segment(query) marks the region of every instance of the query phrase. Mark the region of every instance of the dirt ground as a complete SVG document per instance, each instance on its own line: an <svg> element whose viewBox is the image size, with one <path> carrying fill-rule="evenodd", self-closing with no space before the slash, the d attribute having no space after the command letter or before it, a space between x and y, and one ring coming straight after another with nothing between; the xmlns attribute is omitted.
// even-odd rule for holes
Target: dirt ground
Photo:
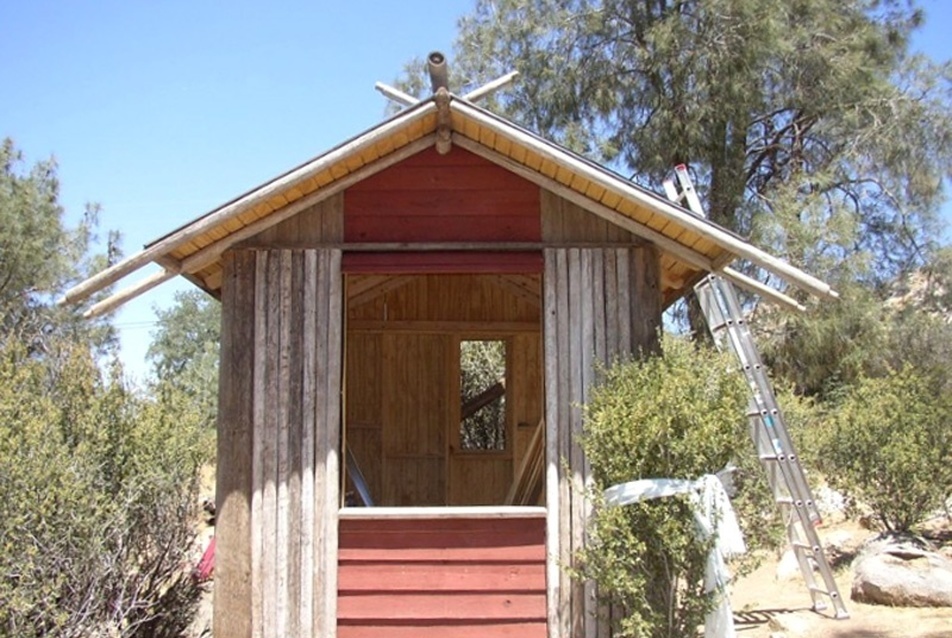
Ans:
<svg viewBox="0 0 952 638"><path fill-rule="evenodd" d="M777 579L777 562L773 555L751 574L739 580L733 587L731 598L737 632L740 638L768 638L772 636L824 638L952 638L952 607L936 608L904 608L862 604L850 600L852 575L849 564L855 550L866 539L877 534L849 521L845 521L820 528L821 539L841 539L844 553L833 558L837 583L850 615L849 619L834 619L832 609L822 612L813 612L809 595L801 577L781 581ZM945 538L948 556L948 521L937 523L943 528L939 536Z"/></svg>

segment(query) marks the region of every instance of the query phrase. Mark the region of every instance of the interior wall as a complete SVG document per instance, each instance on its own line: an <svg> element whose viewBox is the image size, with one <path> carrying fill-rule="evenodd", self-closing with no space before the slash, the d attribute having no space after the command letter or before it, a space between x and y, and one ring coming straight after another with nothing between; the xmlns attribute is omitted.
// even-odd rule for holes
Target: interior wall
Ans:
<svg viewBox="0 0 952 638"><path fill-rule="evenodd" d="M542 414L542 357L538 290L539 276L473 275L422 275L397 278L379 277L377 285L382 292L376 296L367 291L366 278L348 278L348 287L356 291L348 305L346 413L346 440L359 465L376 505L409 506L503 504L512 483L515 469ZM505 451L461 451L456 442L460 419L459 392L459 341L476 337L507 340L507 445Z"/></svg>

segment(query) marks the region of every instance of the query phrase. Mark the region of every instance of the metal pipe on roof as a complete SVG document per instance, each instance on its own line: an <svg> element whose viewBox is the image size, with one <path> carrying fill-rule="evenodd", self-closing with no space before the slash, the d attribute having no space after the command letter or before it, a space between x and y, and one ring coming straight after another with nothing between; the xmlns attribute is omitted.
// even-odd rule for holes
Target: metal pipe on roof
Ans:
<svg viewBox="0 0 952 638"><path fill-rule="evenodd" d="M445 57L440 51L433 51L427 57L427 67L430 77L432 90L434 94L441 88L448 89L448 71Z"/></svg>

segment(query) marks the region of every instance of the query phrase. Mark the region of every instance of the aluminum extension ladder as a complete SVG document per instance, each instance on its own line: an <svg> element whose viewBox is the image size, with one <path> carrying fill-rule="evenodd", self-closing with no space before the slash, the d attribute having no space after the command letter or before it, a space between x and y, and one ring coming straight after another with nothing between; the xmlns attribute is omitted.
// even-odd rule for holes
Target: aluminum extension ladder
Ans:
<svg viewBox="0 0 952 638"><path fill-rule="evenodd" d="M827 601L831 602L837 619L849 617L816 530L821 518L758 351L747 325L733 284L717 274L710 274L694 287L704 316L718 349L724 351L728 347L738 360L751 390L752 398L748 415L751 435L776 502L781 512L790 543L811 596L814 610L827 610ZM674 179L665 180L664 187L668 198L677 203L686 202L688 210L701 217L706 217L685 165L675 167L676 184ZM814 567L822 579L818 583Z"/></svg>

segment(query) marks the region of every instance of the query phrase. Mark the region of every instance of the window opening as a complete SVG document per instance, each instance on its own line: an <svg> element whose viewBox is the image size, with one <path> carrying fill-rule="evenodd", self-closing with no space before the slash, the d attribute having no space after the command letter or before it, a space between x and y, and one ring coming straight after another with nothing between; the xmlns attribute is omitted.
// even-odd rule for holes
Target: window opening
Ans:
<svg viewBox="0 0 952 638"><path fill-rule="evenodd" d="M459 360L460 364L460 450L465 451L505 451L507 444L506 391L507 364L507 344L505 340L462 340L460 344Z"/></svg>

